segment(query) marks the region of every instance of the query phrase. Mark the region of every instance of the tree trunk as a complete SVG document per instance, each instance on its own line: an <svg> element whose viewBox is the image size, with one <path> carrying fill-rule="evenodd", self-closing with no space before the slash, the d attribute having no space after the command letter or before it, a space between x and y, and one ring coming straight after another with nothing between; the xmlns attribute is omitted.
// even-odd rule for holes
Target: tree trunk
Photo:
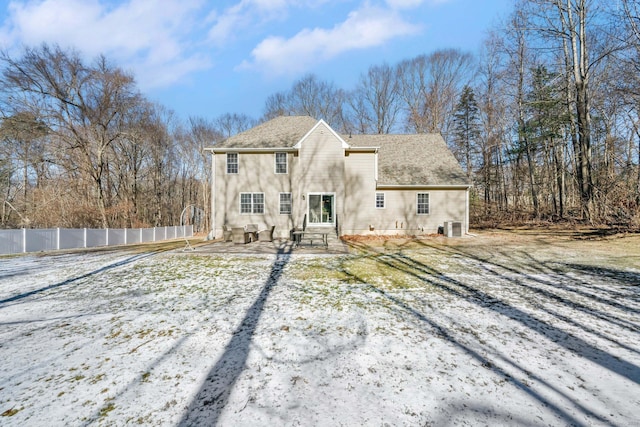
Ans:
<svg viewBox="0 0 640 427"><path fill-rule="evenodd" d="M555 165L555 176L558 195L558 211L557 213L561 219L564 218L564 180L563 153L562 146L554 143L553 148L553 157Z"/></svg>
<svg viewBox="0 0 640 427"><path fill-rule="evenodd" d="M638 159L636 189L636 206L640 206L640 133L638 136Z"/></svg>
<svg viewBox="0 0 640 427"><path fill-rule="evenodd" d="M105 228L109 228L108 217L107 219L105 200L103 188L102 183L102 176L95 176L94 181L98 196L97 201L97 205L101 219L102 227Z"/></svg>
<svg viewBox="0 0 640 427"><path fill-rule="evenodd" d="M576 101L578 132L578 157L577 161L581 206L582 216L583 220L590 221L592 217L593 187L591 158L592 158L591 148L590 125L590 115L588 111L588 101L586 85L576 83Z"/></svg>
<svg viewBox="0 0 640 427"><path fill-rule="evenodd" d="M591 124L589 90L587 37L586 32L587 0L570 0L566 0L566 5L562 5L562 0L555 0L563 30L569 37L562 40L565 52L565 61L573 76L573 86L575 90L575 114L577 137L573 137L577 179L582 219L586 221L592 221L593 205L593 192L591 140Z"/></svg>

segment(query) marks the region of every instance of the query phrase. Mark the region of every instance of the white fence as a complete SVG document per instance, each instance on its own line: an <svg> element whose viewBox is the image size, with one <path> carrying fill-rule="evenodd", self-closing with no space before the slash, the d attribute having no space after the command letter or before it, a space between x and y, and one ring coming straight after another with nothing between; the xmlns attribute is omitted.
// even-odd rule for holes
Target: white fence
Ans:
<svg viewBox="0 0 640 427"><path fill-rule="evenodd" d="M0 254L10 254L67 249L84 248L142 243L189 237L193 236L193 225L182 226L128 229L64 229L60 228L48 229L34 229L0 230Z"/></svg>

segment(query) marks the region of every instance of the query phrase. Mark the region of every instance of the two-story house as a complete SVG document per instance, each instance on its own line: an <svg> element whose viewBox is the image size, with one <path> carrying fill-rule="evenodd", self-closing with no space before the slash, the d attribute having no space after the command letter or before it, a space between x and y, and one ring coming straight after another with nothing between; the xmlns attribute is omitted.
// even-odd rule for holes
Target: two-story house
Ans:
<svg viewBox="0 0 640 427"><path fill-rule="evenodd" d="M435 233L446 220L461 221L463 233L468 231L469 203L469 184L463 171L440 134L388 135L339 135L326 122L306 116L282 116L261 124L207 149L212 154L212 226L216 239L223 236L223 226L241 226L247 224L259 224L264 227L275 225L274 237L289 237L293 227L302 227L304 221L308 227L330 227L336 229L339 235L384 234L400 234L415 235Z"/></svg>

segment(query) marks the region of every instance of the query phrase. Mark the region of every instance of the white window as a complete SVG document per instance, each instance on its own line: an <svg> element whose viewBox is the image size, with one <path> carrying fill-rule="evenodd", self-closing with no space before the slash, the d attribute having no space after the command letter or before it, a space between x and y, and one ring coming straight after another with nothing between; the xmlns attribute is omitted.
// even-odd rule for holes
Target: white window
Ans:
<svg viewBox="0 0 640 427"><path fill-rule="evenodd" d="M429 193L417 193L417 214L422 215L430 214L429 213Z"/></svg>
<svg viewBox="0 0 640 427"><path fill-rule="evenodd" d="M264 214L264 193L240 193L240 214Z"/></svg>
<svg viewBox="0 0 640 427"><path fill-rule="evenodd" d="M288 174L287 153L277 152L275 154L275 173L278 174Z"/></svg>
<svg viewBox="0 0 640 427"><path fill-rule="evenodd" d="M291 193L280 193L279 196L279 213L285 215L290 215L292 212L292 197Z"/></svg>
<svg viewBox="0 0 640 427"><path fill-rule="evenodd" d="M379 209L384 209L385 207L385 193L376 193L375 203L375 207Z"/></svg>
<svg viewBox="0 0 640 427"><path fill-rule="evenodd" d="M226 156L226 173L229 174L238 174L238 153L227 153Z"/></svg>

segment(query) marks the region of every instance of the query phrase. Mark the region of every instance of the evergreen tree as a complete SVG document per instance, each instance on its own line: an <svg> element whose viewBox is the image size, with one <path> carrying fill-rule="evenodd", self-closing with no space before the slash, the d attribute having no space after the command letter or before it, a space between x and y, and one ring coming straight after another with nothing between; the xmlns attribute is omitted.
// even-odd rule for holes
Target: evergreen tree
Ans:
<svg viewBox="0 0 640 427"><path fill-rule="evenodd" d="M453 119L454 133L454 153L459 161L465 169L470 182L472 178L475 160L479 151L480 125L479 109L473 89L467 84L463 89L455 110Z"/></svg>
<svg viewBox="0 0 640 427"><path fill-rule="evenodd" d="M553 213L561 217L564 215L564 174L564 150L562 130L567 124L567 118L563 111L563 106L558 87L554 85L558 77L552 73L543 65L538 65L532 72L532 82L531 89L527 96L527 112L528 118L525 129L527 133L526 144L524 148L528 161L530 173L530 183L534 191L534 215L539 217L538 195L542 194L545 201L551 199Z"/></svg>

